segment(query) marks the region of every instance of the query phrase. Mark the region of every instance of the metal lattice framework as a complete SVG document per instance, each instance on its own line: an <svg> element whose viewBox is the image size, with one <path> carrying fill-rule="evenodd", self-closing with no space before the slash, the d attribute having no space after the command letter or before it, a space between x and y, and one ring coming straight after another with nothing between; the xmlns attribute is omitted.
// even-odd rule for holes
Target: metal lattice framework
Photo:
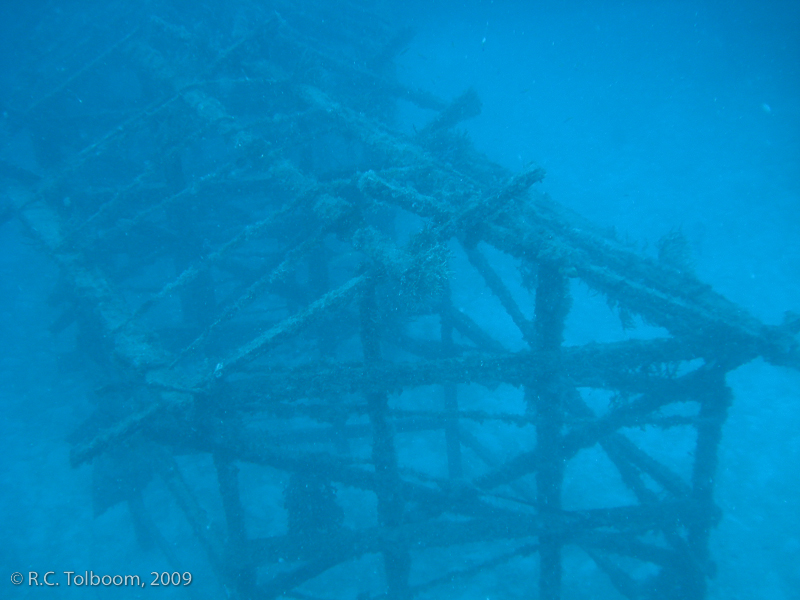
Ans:
<svg viewBox="0 0 800 600"><path fill-rule="evenodd" d="M717 449L731 395L724 375L754 358L798 368L797 319L776 328L764 325L683 270L645 257L535 191L545 172L537 168L509 174L474 151L455 125L479 112L481 102L471 90L449 103L395 81L392 62L411 37L354 4L246 3L214 15L150 7L142 13L112 5L74 22L59 14L42 24L41 55L31 57L31 81L21 82L14 122L32 131L48 174L42 178L5 164L2 176L11 186L5 218L17 217L64 272L56 295L65 316L52 326L56 333L76 323L78 344L100 367L97 412L74 437L72 465L93 464L97 512L124 500L139 531L159 543L168 561L180 565L180 552L160 533L141 488L160 476L197 538L221 587L237 598L311 597L306 586L345 566L356 580L363 556L379 557L388 599L421 597L524 556L539 555L528 589L542 599L561 599L565 548L580 548L624 597L701 599L714 569L708 550L708 534L720 516L712 498ZM635 315L670 332L668 337L569 347L562 342L574 279L603 295L627 322ZM452 244L457 244L518 330L528 349L511 352L495 340L480 319L454 307L450 294ZM601 448L632 501L619 506L573 510L561 505L565 471L579 452ZM285 530L261 537L249 530L243 477L255 468L285 473L283 490L262 490L259 511L286 511ZM682 431L694 448L689 475L635 442L633 429ZM410 102L434 115L426 127L409 137L391 127L396 102ZM136 77L142 97L128 104L96 98L96 90L119 74ZM535 299L532 319L507 275L490 258L498 251L512 258L520 279ZM494 392L500 385L520 390L525 410L514 410ZM181 465L204 457L214 461L211 482ZM407 461L397 448L425 448L424 461ZM484 555L465 568L459 553L479 546ZM349 490L366 504L337 497L336 490ZM417 565L433 560L439 567L435 577ZM516 440L510 458L498 438ZM463 406L464 384L471 384L469 410ZM328 584L328 598L350 597ZM368 513L355 527L351 512ZM600 409L589 398L608 398ZM113 487L120 472L128 484Z"/></svg>

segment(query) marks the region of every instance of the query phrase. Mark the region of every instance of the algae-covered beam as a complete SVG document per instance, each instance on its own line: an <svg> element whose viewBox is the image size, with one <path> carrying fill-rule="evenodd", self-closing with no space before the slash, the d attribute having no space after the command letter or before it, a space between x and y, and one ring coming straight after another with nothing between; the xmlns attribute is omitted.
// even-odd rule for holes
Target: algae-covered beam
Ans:
<svg viewBox="0 0 800 600"><path fill-rule="evenodd" d="M521 515L480 515L479 519L460 522L444 520L404 525L390 530L375 528L360 530L344 530L307 542L302 550L305 563L283 575L279 575L261 590L269 597L277 596L337 565L375 551L388 541L395 543L402 541L419 550L457 545L481 543L504 540L521 540L541 535L541 523L539 517ZM582 532L573 518L566 514L561 526L568 539L585 547L590 551L608 551L660 565L675 561L674 551L636 541L624 535L600 532ZM253 541L251 554L257 563L272 562L287 556L286 549L292 547L292 540L286 537ZM652 511L622 510L617 513L617 519L631 519L646 531L655 527L660 518ZM512 557L522 551L527 553L540 550L539 545L530 545L513 552Z"/></svg>
<svg viewBox="0 0 800 600"><path fill-rule="evenodd" d="M568 282L557 263L540 262L538 272L535 303L535 318L531 332L531 340L544 356L535 366L525 387L525 400L529 411L536 413L536 458L530 462L536 466L536 506L543 520L543 531L539 538L540 548L540 562L539 595L544 600L560 600L563 568L562 559L563 538L557 528L557 515L560 510L565 462L563 458L563 437L561 432L565 416L564 399L565 389L561 351L565 321L571 305Z"/></svg>
<svg viewBox="0 0 800 600"><path fill-rule="evenodd" d="M446 450L447 454L448 470L450 479L457 480L463 476L463 471L461 451L461 441L459 419L458 392L457 385L453 383L447 383L443 387ZM452 356L456 353L453 341L453 323L448 314L453 310L451 296L451 289L448 281L444 291L440 313L440 333L443 350L446 356Z"/></svg>
<svg viewBox="0 0 800 600"><path fill-rule="evenodd" d="M458 331L461 335L470 340L482 351L494 353L501 353L505 351L503 345L494 339L467 314L451 305L443 308L443 313L451 323L454 329Z"/></svg>
<svg viewBox="0 0 800 600"><path fill-rule="evenodd" d="M359 275L327 293L299 313L286 318L266 332L241 347L217 368L212 376L217 377L225 373L235 372L248 363L275 346L288 340L317 319L339 308L360 294L366 287L369 279L368 275Z"/></svg>
<svg viewBox="0 0 800 600"><path fill-rule="evenodd" d="M229 321L254 302L273 285L286 274L288 268L311 251L315 249L323 235L323 231L317 231L310 237L304 240L288 251L281 262L264 275L250 284L238 298L227 306L190 344L183 348L170 365L173 369L178 363L198 350L205 342L220 326Z"/></svg>
<svg viewBox="0 0 800 600"><path fill-rule="evenodd" d="M662 326L696 348L701 355L714 356L730 369L761 355L773 364L800 367L800 350L791 327L772 327L764 325L745 311L687 273L681 273L639 255L615 241L602 236L576 217L573 225L562 215L543 214L538 205L528 204L514 217L507 217L499 224L488 224L483 229L486 241L519 258L535 258L540 255L559 257L569 273L648 321Z"/></svg>
<svg viewBox="0 0 800 600"><path fill-rule="evenodd" d="M372 442L372 460L375 471L375 491L377 499L378 519L379 525L386 528L393 528L399 526L403 514L405 501L403 497L393 431L388 415L388 395L384 392L365 392L365 398L367 402L369 420L373 431ZM374 281L369 281L362 296L360 306L361 329L360 336L365 365L369 369L372 365L381 361L380 335ZM408 547L404 544L382 544L381 551L384 562L384 569L388 594L391 600L405 600L408 596L408 589L411 564Z"/></svg>
<svg viewBox="0 0 800 600"><path fill-rule="evenodd" d="M467 255L471 263L481 275L488 286L498 299L519 330L525 340L530 346L534 346L534 339L533 324L524 316L503 280L495 271L485 257L478 248L467 249Z"/></svg>
<svg viewBox="0 0 800 600"><path fill-rule="evenodd" d="M362 363L344 363L316 362L295 368L267 367L259 373L231 383L231 401L240 405L249 404L254 408L278 401L361 391L395 391L418 386L452 383L494 385L501 382L516 386L524 384L532 370L547 357L539 352L502 353L495 354L469 354L457 357L398 363L382 363L366 369ZM685 401L687 387L666 376L648 371L660 368L663 364L692 359L694 354L669 340L631 341L564 348L562 358L565 374L576 387L591 387L620 390L630 394L654 392L667 385L667 391L658 397L658 406L669 401L670 395L677 401ZM632 415L624 422L631 423L648 411L621 408Z"/></svg>
<svg viewBox="0 0 800 600"><path fill-rule="evenodd" d="M223 582L228 581L228 574L223 560L219 553L221 545L221 540L215 523L210 520L208 515L192 493L182 475L179 467L173 456L161 451L159 456L155 457L154 462L162 479L175 499L207 557L219 580Z"/></svg>
<svg viewBox="0 0 800 600"><path fill-rule="evenodd" d="M533 259L541 255L560 259L568 271L632 311L689 339L708 352L713 353L726 344L733 348L729 360L734 367L760 355L776 364L800 368L800 348L791 328L768 327L688 273L681 273L642 256L598 231L584 220L543 200L523 206L517 204L515 210L504 216L495 204L487 201L482 209L469 207L460 211L440 199L422 195L407 184L399 185L374 174L366 174L361 181L361 190L384 202L392 203L441 223L454 222L459 212L464 212L461 222L463 232L467 220L479 226L477 237L518 258ZM441 178L451 183L453 189L465 188L447 170L439 167ZM497 195L503 201L528 182L523 180L523 185L510 187L509 193ZM534 182L539 175L535 169L527 174ZM429 170L431 166L422 163L419 170ZM465 187L472 194L472 181ZM443 223L442 232L450 230ZM406 173L407 180L414 174Z"/></svg>
<svg viewBox="0 0 800 600"><path fill-rule="evenodd" d="M690 558L699 565L700 573L697 578L695 597L699 599L705 597L706 587L706 575L713 573L714 569L708 546L711 530L719 519L719 510L714 501L714 490L715 476L718 465L718 451L722 436L722 428L727 416L728 409L732 401L732 392L725 382L725 374L720 368L711 374L710 380L703 390L700 399L701 405L697 430L697 439L695 449L695 459L691 479L692 489L691 496L699 506L687 524L688 533L687 539Z"/></svg>
<svg viewBox="0 0 800 600"><path fill-rule="evenodd" d="M642 596L642 585L627 573L601 551L592 548L584 547L583 549L592 559L603 572L605 572L616 589L624 596L630 600L641 600Z"/></svg>
<svg viewBox="0 0 800 600"><path fill-rule="evenodd" d="M258 374L229 383L228 402L247 410L270 406L280 401L365 391L390 392L416 386L452 383L481 383L490 385L501 381L520 386L541 358L535 353L505 353L497 356L468 356L401 364L377 364L366 370L361 363L345 364L316 363L292 369L267 367ZM694 355L672 340L630 341L610 344L592 344L562 350L564 370L576 386L616 388L638 393L666 388L667 393L658 395L649 406L644 406L651 400L644 399L642 404L606 415L601 423L589 423L568 437L567 446L579 448L603 438L603 434L623 426L648 422L652 419L645 408L653 409L665 403L687 398L680 385L655 375L648 375L641 370L660 363L692 359ZM189 394L199 390L215 378L210 374L196 382L195 388L179 375L156 370L149 374L149 385L165 395L161 401L125 418L90 441L72 449L72 462L76 465L86 461L115 441L123 439L155 418L162 410L183 410L192 403ZM517 478L507 464L503 471L487 478Z"/></svg>
<svg viewBox="0 0 800 600"><path fill-rule="evenodd" d="M12 197L18 209L16 213L29 235L40 243L43 249L67 275L77 295L94 306L104 329L110 335L114 352L121 362L138 371L143 371L163 365L169 360L170 354L156 344L151 334L130 321L130 312L126 304L99 270L93 267L83 255L60 250L63 234L62 222L56 211L40 199L28 203L28 197L20 193Z"/></svg>
<svg viewBox="0 0 800 600"><path fill-rule="evenodd" d="M612 452L616 452L621 457L650 477L659 484L675 498L689 498L691 494L691 488L678 474L649 455L637 446L627 437L619 432L608 437L603 444L604 449L613 448Z"/></svg>
<svg viewBox="0 0 800 600"><path fill-rule="evenodd" d="M239 491L239 470L234 461L234 457L228 454L216 451L213 455L220 495L225 513L227 529L226 548L224 563L227 578L235 584L240 593L246 597L250 595L255 586L256 574L254 569L250 569L243 566L246 549L247 535L245 523L245 514Z"/></svg>
<svg viewBox="0 0 800 600"><path fill-rule="evenodd" d="M427 137L435 135L439 131L451 128L463 121L481 114L482 104L478 95L474 88L469 88L452 102L432 121L419 132L419 137L424 140Z"/></svg>
<svg viewBox="0 0 800 600"><path fill-rule="evenodd" d="M709 381L709 369L702 368L675 379L667 379L635 399L625 403L609 411L602 416L582 427L574 429L565 435L564 444L565 456L570 457L582 448L590 447L607 435L623 427L637 425L637 419L653 413L663 406L672 403L699 400L702 396L703 388Z"/></svg>

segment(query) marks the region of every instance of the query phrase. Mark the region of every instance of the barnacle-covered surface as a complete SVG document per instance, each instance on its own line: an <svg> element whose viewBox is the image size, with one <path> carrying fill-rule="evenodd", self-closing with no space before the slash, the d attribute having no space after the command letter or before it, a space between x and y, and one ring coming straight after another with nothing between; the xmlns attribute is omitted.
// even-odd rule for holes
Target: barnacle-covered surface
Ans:
<svg viewBox="0 0 800 600"><path fill-rule="evenodd" d="M29 80L20 83L10 119L35 133L43 176L6 166L2 173L9 190L3 218L17 218L63 273L55 299L63 311L55 330L77 323L80 350L95 366L97 410L72 437L72 466L91 464L96 514L124 502L142 540L154 541L178 572L193 551L173 543L159 528L159 506L148 500L147 487L165 485L202 550L216 586L198 593L243 598L359 598L466 597L455 584L496 572L521 557L538 556L526 582L508 582L544 599L560 598L576 556L595 562L618 593L627 598L703 598L714 569L707 538L720 516L712 496L718 443L731 397L725 373L756 358L797 369L799 320L768 327L697 279L686 263L685 243L675 234L658 247L663 260L648 259L536 191L546 173L535 165L512 174L482 156L456 126L481 111L475 91L447 100L397 82L392 62L413 34L383 19L365 3L303 1L172 8L161 4L104 4L79 17L58 12L41 20L39 54L30 57ZM563 325L571 309L570 280L579 280L607 299L627 327L638 317L665 330L665 337L565 347ZM479 317L453 305L450 284L462 274L453 252L463 255L519 332L524 350L506 348ZM578 507L564 502L564 474L586 451L602 455L623 502L608 506L587 493ZM398 131L393 116L399 99L437 112L413 137ZM637 428L692 447L688 464L678 464L639 441ZM135 81L139 97L121 103L112 90L118 80ZM249 514L285 514L279 524L258 530ZM513 280L493 262L500 253L516 271ZM82 92L107 87L106 97Z"/></svg>

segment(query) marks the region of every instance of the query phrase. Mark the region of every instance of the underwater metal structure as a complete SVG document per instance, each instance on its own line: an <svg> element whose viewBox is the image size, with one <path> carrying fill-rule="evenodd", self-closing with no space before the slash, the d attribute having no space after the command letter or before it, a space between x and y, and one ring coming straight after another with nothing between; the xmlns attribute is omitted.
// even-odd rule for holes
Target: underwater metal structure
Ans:
<svg viewBox="0 0 800 600"><path fill-rule="evenodd" d="M384 598L447 597L447 586L493 571L521 557L532 557L528 597L562 599L569 568L563 557L576 549L600 568L622 597L700 600L714 571L707 540L720 515L713 498L717 450L731 396L725 373L758 357L777 365L798 368L797 318L768 327L673 263L648 258L535 191L545 172L535 167L511 174L480 155L455 127L481 110L473 90L449 102L397 82L392 62L411 37L357 3L278 2L179 10L159 5L106 5L89 15L52 14L41 23L41 54L30 57L30 81L21 82L12 121L33 132L45 177L3 165L9 195L3 218L18 218L64 274L53 297L64 314L52 331L74 327L81 351L97 366L96 412L73 438L72 465L92 464L97 512L124 501L141 537L156 542L178 571L182 554L159 528L158 509L142 493L151 480L168 489L203 551L218 587L234 598L377 598L350 585L367 569L380 565ZM562 338L574 280L603 296L626 323L638 317L669 332L663 337L566 347ZM527 349L513 351L496 341L482 319L454 306L449 292L455 251L462 252L517 329ZM590 448L604 454L631 501L622 505L573 509L561 503L569 461ZM687 473L636 441L634 429L682 431L694 449ZM432 115L427 126L411 135L395 131L393 117L398 102L412 103ZM254 531L252 513L285 515L282 527L264 534ZM111 82L136 81L141 93L135 102L115 101ZM517 267L514 281L490 259L500 254ZM531 292L533 311L521 304L519 288Z"/></svg>

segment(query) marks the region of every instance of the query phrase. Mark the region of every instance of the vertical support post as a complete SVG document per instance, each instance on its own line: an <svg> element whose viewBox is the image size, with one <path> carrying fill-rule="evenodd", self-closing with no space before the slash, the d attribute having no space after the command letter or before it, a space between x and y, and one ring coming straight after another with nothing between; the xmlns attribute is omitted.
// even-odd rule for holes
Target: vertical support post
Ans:
<svg viewBox="0 0 800 600"><path fill-rule="evenodd" d="M213 456L219 487L227 524L227 554L224 559L226 569L231 580L245 597L249 597L255 588L256 576L254 569L250 568L243 569L239 566L246 563L245 558L246 531L244 519L244 512L239 492L238 469L229 456L215 451Z"/></svg>
<svg viewBox="0 0 800 600"><path fill-rule="evenodd" d="M319 298L330 291L329 262L324 240L320 240L308 254L309 283L313 298ZM336 348L336 336L332 328L334 322L331 317L327 316L322 318L315 327L320 355L327 360L335 360ZM342 414L333 417L333 423L335 434L335 442L337 451L343 454L348 454L350 450L349 442L345 430L347 415Z"/></svg>
<svg viewBox="0 0 800 600"><path fill-rule="evenodd" d="M699 391L702 395L697 427L697 439L695 451L695 459L692 476L692 497L695 507L693 518L687 524L687 538L689 550L695 563L699 568L690 590L685 591L684 598L701 599L706 595L706 578L715 571L709 554L708 543L711 529L714 525L716 510L714 500L714 481L718 464L718 450L722 434L722 427L727 417L727 412L732 400L732 393L725 383L725 371L720 367L710 371L708 383Z"/></svg>
<svg viewBox="0 0 800 600"><path fill-rule="evenodd" d="M561 271L557 263L543 262L539 266L535 304L535 317L534 330L537 349L546 357L536 368L531 382L525 389L526 403L536 412L537 452L537 506L543 522L543 531L540 537L540 564L539 597L543 600L559 600L561 596L562 567L561 554L562 543L557 528L557 514L561 508L561 495L564 469L561 431L564 417L563 413L560 356L565 319L570 307L568 280Z"/></svg>
<svg viewBox="0 0 800 600"><path fill-rule="evenodd" d="M448 473L451 480L459 480L463 475L461 451L460 429L458 419L458 409L457 384L449 383L443 385L445 420L445 432L448 469ZM440 313L442 346L446 357L454 356L452 311L451 292L449 282L443 294L442 307Z"/></svg>
<svg viewBox="0 0 800 600"><path fill-rule="evenodd" d="M308 265L309 275L309 285L314 298L321 297L330 290L328 262L324 241L318 241L309 253ZM321 355L327 358L334 358L336 338L331 333L330 323L324 318L316 330Z"/></svg>
<svg viewBox="0 0 800 600"><path fill-rule="evenodd" d="M197 328L206 327L215 319L216 303L213 277L208 266L201 266L196 276L178 290L184 319L188 325ZM195 220L191 205L184 202L171 205L167 208L167 217L171 229L180 233L180 242L172 250L176 270L178 274L182 273L203 255L203 241L193 226ZM164 168L168 193L175 194L186 189L187 185L180 156L176 153L171 153L165 160Z"/></svg>
<svg viewBox="0 0 800 600"><path fill-rule="evenodd" d="M208 516L189 489L181 474L177 464L173 456L165 450L154 457L154 462L164 483L177 502L195 536L206 553L209 561L223 587L228 581L227 572L223 561L218 552L220 539L215 535L215 529Z"/></svg>
<svg viewBox="0 0 800 600"><path fill-rule="evenodd" d="M393 435L388 416L388 395L383 392L371 392L366 394L368 414L372 428L373 443L372 448L372 460L375 471L375 487L378 505L378 520L380 526L390 528L398 526L401 521L403 509L403 500ZM385 544L382 549L387 587L387 596L389 600L402 600L408 597L408 580L410 569L410 557L407 549L397 542ZM371 282L364 293L360 306L361 326L361 338L366 368L381 361L380 339L377 323L377 308L374 283Z"/></svg>
<svg viewBox="0 0 800 600"><path fill-rule="evenodd" d="M712 365L698 382L694 394L700 405L696 428L697 438L694 454L695 458L691 480L690 505L680 519L686 531L685 539L679 538L680 559L664 567L651 586L654 591L653 597L666 598L679 598L689 600L703 600L707 593L707 579L714 576L715 568L709 554L708 543L711 529L714 525L718 512L713 497L713 485L718 463L718 449L722 434L722 428L733 396L725 381L725 369L718 365Z"/></svg>

